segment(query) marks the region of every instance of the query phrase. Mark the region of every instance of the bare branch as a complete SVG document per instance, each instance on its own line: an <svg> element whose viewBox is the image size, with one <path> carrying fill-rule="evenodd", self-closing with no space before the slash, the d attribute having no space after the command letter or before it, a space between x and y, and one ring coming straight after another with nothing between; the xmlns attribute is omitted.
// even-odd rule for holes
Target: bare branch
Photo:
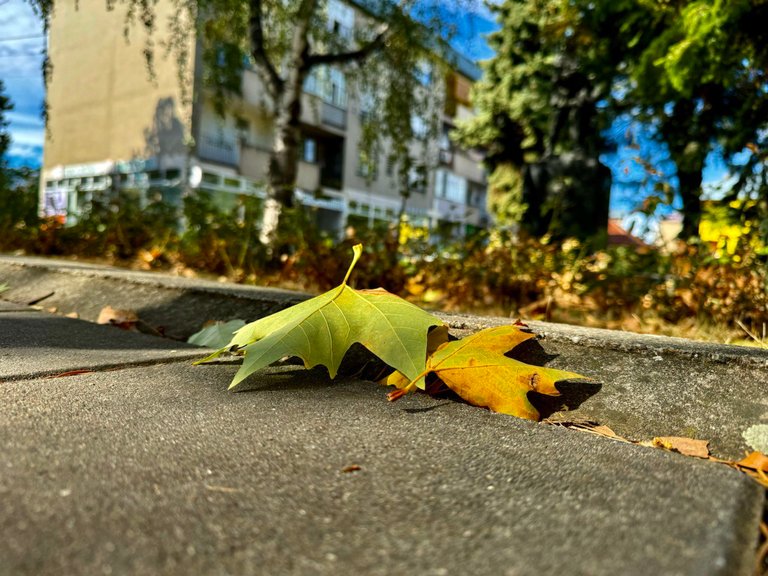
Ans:
<svg viewBox="0 0 768 576"><path fill-rule="evenodd" d="M262 0L250 0L249 4L250 10L249 22L250 42L250 52L255 62L264 72L269 85L270 92L274 95L278 94L282 90L283 81L268 56L264 39L263 25Z"/></svg>
<svg viewBox="0 0 768 576"><path fill-rule="evenodd" d="M336 53L318 54L309 55L307 59L307 67L310 68L317 65L330 64L342 64L360 62L364 60L377 50L383 48L390 33L390 27L386 24L377 35L371 40L356 50Z"/></svg>

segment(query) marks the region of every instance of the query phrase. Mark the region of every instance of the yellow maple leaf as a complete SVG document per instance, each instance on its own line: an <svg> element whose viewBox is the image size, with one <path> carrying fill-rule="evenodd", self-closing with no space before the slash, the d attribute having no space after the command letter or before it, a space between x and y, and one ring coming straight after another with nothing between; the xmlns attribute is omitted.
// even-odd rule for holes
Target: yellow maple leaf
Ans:
<svg viewBox="0 0 768 576"><path fill-rule="evenodd" d="M431 372L435 373L442 382L468 403L478 406L487 407L493 411L534 420L539 420L539 413L529 400L527 394L533 392L554 396L561 394L554 385L558 381L585 378L575 373L551 368L534 366L506 357L504 353L535 336L514 326L502 326L483 330L460 340L443 344L428 358L425 371L401 390L390 394L390 399L394 399L417 387L424 388L424 377Z"/></svg>

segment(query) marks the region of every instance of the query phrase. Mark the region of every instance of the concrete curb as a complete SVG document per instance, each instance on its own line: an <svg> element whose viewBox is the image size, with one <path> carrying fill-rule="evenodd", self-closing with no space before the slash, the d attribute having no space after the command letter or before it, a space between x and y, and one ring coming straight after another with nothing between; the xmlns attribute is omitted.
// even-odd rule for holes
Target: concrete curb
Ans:
<svg viewBox="0 0 768 576"><path fill-rule="evenodd" d="M104 305L135 310L148 325L166 327L168 337L183 339L200 329L203 322L213 319L224 321L239 318L251 321L275 312L309 298L309 294L289 290L221 283L208 280L182 278L159 273L126 270L77 262L33 257L0 256L0 279L11 287L0 298L21 305L34 303L45 308L54 307L62 314L75 312L85 320L95 321ZM629 352L653 351L660 353L674 353L718 363L731 362L746 366L768 367L768 349L700 342L677 338L536 321L525 321L539 336L551 341L569 343L581 346ZM470 331L511 323L507 318L436 312L452 329ZM179 314L180 310L192 311L191 315Z"/></svg>
<svg viewBox="0 0 768 576"><path fill-rule="evenodd" d="M203 323L209 320L227 320L235 318L256 318L268 315L306 299L307 295L291 291L224 284L207 280L182 278L161 274L133 271L67 261L29 257L0 256L0 279L9 285L9 289L0 295L0 299L23 305L34 304L46 309L55 308L59 314L75 313L84 320L95 321L104 306L134 310L146 324L164 330L165 335L182 341L201 328Z"/></svg>

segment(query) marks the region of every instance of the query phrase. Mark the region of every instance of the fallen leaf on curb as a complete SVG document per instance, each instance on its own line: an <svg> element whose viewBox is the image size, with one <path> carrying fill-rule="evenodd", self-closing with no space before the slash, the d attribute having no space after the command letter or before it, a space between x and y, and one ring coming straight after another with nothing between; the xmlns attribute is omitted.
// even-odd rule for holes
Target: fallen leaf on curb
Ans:
<svg viewBox="0 0 768 576"><path fill-rule="evenodd" d="M582 421L546 422L553 425L554 425L577 430L629 443L632 442L618 435L609 427L590 420L586 420Z"/></svg>
<svg viewBox="0 0 768 576"><path fill-rule="evenodd" d="M708 446L710 441L693 439L684 437L654 437L652 441L648 442L639 442L640 445L656 447L671 451L675 451L687 456L691 456L705 459L709 458L710 454Z"/></svg>
<svg viewBox="0 0 768 576"><path fill-rule="evenodd" d="M243 350L246 358L230 384L231 390L251 374L286 356L302 358L307 369L319 365L326 366L331 377L335 377L344 355L355 342L361 344L385 363L413 379L424 370L429 327L443 325L438 318L383 289L367 290L355 290L347 286L347 280L362 252L362 244L353 248L353 260L341 285L330 291L247 325L236 332L230 342L219 350L196 364L208 362L233 349Z"/></svg>
<svg viewBox="0 0 768 576"><path fill-rule="evenodd" d="M533 420L539 420L539 413L529 400L527 394L533 392L554 396L560 395L554 382L571 379L584 379L581 375L556 369L534 366L506 357L503 353L536 336L515 326L501 326L483 330L459 340L443 344L428 358L426 370L404 388L390 394L389 398L393 400L416 387L424 389L426 375L432 371L447 386L468 403L497 412Z"/></svg>
<svg viewBox="0 0 768 576"><path fill-rule="evenodd" d="M768 489L768 456L759 452L752 452L746 456L741 460L737 462L725 462L750 476L763 486Z"/></svg>
<svg viewBox="0 0 768 576"><path fill-rule="evenodd" d="M101 310L97 320L97 324L106 324L113 325L126 330L134 330L139 319L138 315L134 311L126 309L118 309L110 306L106 306Z"/></svg>
<svg viewBox="0 0 768 576"><path fill-rule="evenodd" d="M225 323L216 321L206 326L188 338L187 342L198 346L219 349L227 345L233 337L234 333L245 325L245 321L239 319L235 319Z"/></svg>
<svg viewBox="0 0 768 576"><path fill-rule="evenodd" d="M156 328L141 320L133 310L125 309L118 309L110 306L106 306L101 310L97 320L98 324L114 326L124 330L144 333L162 337L164 334L164 328L160 327Z"/></svg>
<svg viewBox="0 0 768 576"><path fill-rule="evenodd" d="M759 452L752 452L735 464L743 468L748 468L755 471L761 471L768 474L768 456Z"/></svg>

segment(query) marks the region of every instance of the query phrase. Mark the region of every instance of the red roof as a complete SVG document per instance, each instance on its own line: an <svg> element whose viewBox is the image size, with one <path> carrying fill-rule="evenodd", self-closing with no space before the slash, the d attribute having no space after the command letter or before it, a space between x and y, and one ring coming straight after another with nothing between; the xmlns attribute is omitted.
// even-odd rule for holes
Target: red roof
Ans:
<svg viewBox="0 0 768 576"><path fill-rule="evenodd" d="M608 239L608 244L612 245L635 246L639 247L648 245L644 241L628 232L621 227L618 219L609 219L607 227Z"/></svg>

